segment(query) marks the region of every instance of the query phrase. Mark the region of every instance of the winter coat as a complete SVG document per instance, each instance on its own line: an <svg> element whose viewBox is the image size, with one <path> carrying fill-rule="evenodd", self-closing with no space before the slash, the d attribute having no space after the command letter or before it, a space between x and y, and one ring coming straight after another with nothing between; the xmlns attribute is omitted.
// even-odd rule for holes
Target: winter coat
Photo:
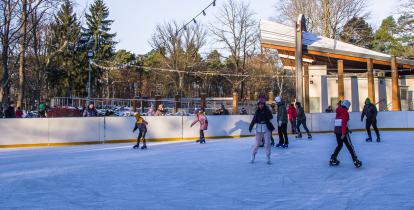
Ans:
<svg viewBox="0 0 414 210"><path fill-rule="evenodd" d="M335 126L335 133L338 134L344 135L346 134L348 130L347 125L350 118L349 119L349 115L348 110L341 106L337 108L336 113L336 119L341 119L342 121L341 126Z"/></svg>
<svg viewBox="0 0 414 210"><path fill-rule="evenodd" d="M288 119L286 107L284 103L282 102L277 104L278 108L276 109L278 110L277 115L277 121L281 123L287 123L288 121Z"/></svg>
<svg viewBox="0 0 414 210"><path fill-rule="evenodd" d="M306 116L304 110L305 109L301 106L297 108L297 120L300 121L306 120Z"/></svg>
<svg viewBox="0 0 414 210"><path fill-rule="evenodd" d="M254 125L259 123L264 124L266 124L266 127L271 131L273 131L275 129L272 123L271 124L271 119L273 119L273 117L272 113L268 107L266 106L262 109L257 109L249 127L250 132L253 129Z"/></svg>
<svg viewBox="0 0 414 210"><path fill-rule="evenodd" d="M367 117L367 121L375 121L377 116L378 111L375 105L370 103L365 105L361 115L361 122L363 119L365 115Z"/></svg>
<svg viewBox="0 0 414 210"><path fill-rule="evenodd" d="M20 110L18 110L14 113L16 114L16 118L23 118L23 112Z"/></svg>
<svg viewBox="0 0 414 210"><path fill-rule="evenodd" d="M297 116L297 112L295 108L293 106L289 106L288 111L288 117L289 121L293 121L296 120Z"/></svg>
<svg viewBox="0 0 414 210"><path fill-rule="evenodd" d="M199 115L196 115L196 118L191 125L191 127L195 125L198 121L200 124L200 128L198 129L203 130L207 130L208 128L208 121L206 116L201 114L197 114Z"/></svg>
<svg viewBox="0 0 414 210"><path fill-rule="evenodd" d="M10 106L5 110L4 114L5 118L16 118L16 115L14 107Z"/></svg>
<svg viewBox="0 0 414 210"><path fill-rule="evenodd" d="M97 117L98 115L97 110L95 109L91 109L87 108L83 113L83 117Z"/></svg>
<svg viewBox="0 0 414 210"><path fill-rule="evenodd" d="M138 128L139 130L140 131L146 131L147 129L146 125L149 124L141 117L137 117L139 118L136 118L135 126L133 130L134 133Z"/></svg>

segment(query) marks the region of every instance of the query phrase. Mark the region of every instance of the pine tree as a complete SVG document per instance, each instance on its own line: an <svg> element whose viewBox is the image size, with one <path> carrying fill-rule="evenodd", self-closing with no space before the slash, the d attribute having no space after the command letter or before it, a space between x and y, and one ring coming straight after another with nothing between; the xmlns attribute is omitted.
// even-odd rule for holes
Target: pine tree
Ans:
<svg viewBox="0 0 414 210"><path fill-rule="evenodd" d="M58 50L68 42L68 47L64 48L53 60L48 72L49 73L48 78L50 83L56 92L54 93L60 96L70 96L77 93L79 95L84 93L84 89L87 79L85 72L81 70L87 65L86 52L81 50L75 49L75 43L79 40L81 27L79 22L77 19L76 14L73 10L73 6L70 0L65 0L61 7L55 16L53 22L50 27L51 29L51 37L49 45L49 51L54 52Z"/></svg>
<svg viewBox="0 0 414 210"><path fill-rule="evenodd" d="M372 47L372 43L374 39L373 31L370 25L361 17L355 17L351 19L344 25L343 29L340 34L340 39L345 42L353 44L359 46L367 48L371 48Z"/></svg>
<svg viewBox="0 0 414 210"><path fill-rule="evenodd" d="M397 56L400 56L402 51L401 52L402 47L401 43L398 42L397 38L398 30L398 26L395 20L392 16L388 17L388 18L384 19L380 27L376 32L375 34L375 38L373 42L373 45L374 49L385 53L390 54Z"/></svg>

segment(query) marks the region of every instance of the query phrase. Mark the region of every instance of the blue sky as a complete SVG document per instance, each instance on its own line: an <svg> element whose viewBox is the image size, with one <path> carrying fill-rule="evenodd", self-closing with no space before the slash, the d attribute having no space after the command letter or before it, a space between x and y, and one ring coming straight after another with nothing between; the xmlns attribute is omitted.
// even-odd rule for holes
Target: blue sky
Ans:
<svg viewBox="0 0 414 210"><path fill-rule="evenodd" d="M116 21L112 24L112 31L117 33L116 40L119 42L116 49L125 49L138 54L144 54L152 49L148 43L156 24L165 22L171 20L182 22L190 20L195 14L199 12L205 7L213 1L211 0L121 0L104 0L110 11L110 18ZM372 13L369 22L376 29L381 23L382 19L390 15L395 14L396 8L399 4L399 0L368 0L368 5L367 12ZM268 19L277 15L277 11L275 7L278 1L276 0L239 0L249 2L255 12L258 19ZM206 24L212 23L220 5L225 0L217 0L217 6L210 8L207 12L207 16L201 18L199 22ZM87 5L93 2L93 0L77 0L77 11L83 11Z"/></svg>

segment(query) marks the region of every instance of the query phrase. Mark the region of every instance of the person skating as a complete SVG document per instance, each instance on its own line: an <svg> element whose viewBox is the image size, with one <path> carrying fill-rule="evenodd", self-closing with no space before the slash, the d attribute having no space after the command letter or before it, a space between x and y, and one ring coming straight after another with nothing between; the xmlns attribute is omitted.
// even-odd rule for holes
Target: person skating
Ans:
<svg viewBox="0 0 414 210"><path fill-rule="evenodd" d="M277 147L288 148L289 141L288 140L287 127L288 119L286 107L285 103L282 100L280 96L277 96L275 100L277 107L278 112L277 113L278 132L279 138L279 143L275 146Z"/></svg>
<svg viewBox="0 0 414 210"><path fill-rule="evenodd" d="M204 144L206 143L205 138L204 132L208 129L208 120L205 114L203 109L201 109L196 111L196 118L191 125L191 127L195 125L197 123L201 124L200 125L199 129L200 139L196 141L197 143Z"/></svg>
<svg viewBox="0 0 414 210"><path fill-rule="evenodd" d="M374 129L376 134L377 140L377 142L381 142L380 137L379 131L377 127L377 117L378 111L375 105L371 103L371 101L368 97L365 101L365 105L362 112L361 117L361 123L366 115L366 128L368 136L369 137L365 140L368 142L372 142L371 127L371 125Z"/></svg>
<svg viewBox="0 0 414 210"><path fill-rule="evenodd" d="M312 137L307 126L306 121L306 115L304 111L303 107L302 107L300 102L296 102L297 116L297 128L296 126L297 134L299 134L295 137L300 138L302 138L302 134L300 130L300 127L302 124L307 133L308 137L308 139L311 139Z"/></svg>
<svg viewBox="0 0 414 210"><path fill-rule="evenodd" d="M341 106L338 107L336 111L335 128L334 132L336 136L337 144L337 146L334 152L331 156L330 162L329 162L331 166L334 166L339 165L340 161L337 158L337 157L343 146L343 144L345 144L353 160L354 165L358 168L362 166L362 163L357 157L349 135L348 123L349 119L349 115L348 110L351 104L348 100L344 100L343 102L342 100Z"/></svg>
<svg viewBox="0 0 414 210"><path fill-rule="evenodd" d="M13 102L10 102L10 104L8 108L4 111L4 117L7 118L16 118L15 107Z"/></svg>
<svg viewBox="0 0 414 210"><path fill-rule="evenodd" d="M296 125L297 115L297 111L294 105L295 104L290 104L288 110L288 119L291 124L292 132L292 134L296 134Z"/></svg>
<svg viewBox="0 0 414 210"><path fill-rule="evenodd" d="M147 149L145 135L146 137L148 122L143 119L141 115L142 114L136 113L134 116L136 120L134 129L133 130L134 133L138 128L139 132L137 139L137 144L133 146L133 149L139 149L141 138L143 142L143 146L141 147L142 151L143 149Z"/></svg>
<svg viewBox="0 0 414 210"><path fill-rule="evenodd" d="M89 102L91 103L89 104L87 109L85 109L83 113L83 117L97 117L98 115L98 114L97 110L96 110L93 102Z"/></svg>
<svg viewBox="0 0 414 210"><path fill-rule="evenodd" d="M265 141L265 149L267 160L267 164L271 164L271 158L270 160L271 150L271 134L274 129L275 129L272 123L271 122L271 118L272 120L273 116L269 108L266 107L266 102L264 99L260 99L257 104L257 109L249 127L249 132L251 132L255 124L256 126L256 135L255 144L253 145L251 157L251 163L254 163L257 152L263 138Z"/></svg>

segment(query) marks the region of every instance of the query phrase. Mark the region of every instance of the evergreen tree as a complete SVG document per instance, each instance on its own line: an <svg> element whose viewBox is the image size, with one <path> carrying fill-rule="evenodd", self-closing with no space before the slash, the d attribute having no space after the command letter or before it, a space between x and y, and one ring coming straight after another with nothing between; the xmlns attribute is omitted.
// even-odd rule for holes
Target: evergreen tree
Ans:
<svg viewBox="0 0 414 210"><path fill-rule="evenodd" d="M351 19L344 25L343 29L340 34L340 39L345 42L353 44L359 46L367 48L371 48L374 37L373 31L370 25L366 22L364 18L360 17L355 17Z"/></svg>
<svg viewBox="0 0 414 210"><path fill-rule="evenodd" d="M73 10L73 6L71 0L65 0L61 7L55 16L53 21L50 26L51 30L49 47L49 51L54 52L58 51L65 44L69 45L61 51L53 60L48 70L48 79L54 90L57 96L62 96L83 95L85 86L87 79L85 72L82 70L87 63L86 58L86 53L83 51L79 51L75 49L75 44L79 38L81 29L79 21L77 19L76 14Z"/></svg>
<svg viewBox="0 0 414 210"><path fill-rule="evenodd" d="M385 53L397 56L400 56L402 51L402 46L399 42L397 38L398 30L398 26L395 20L392 16L387 17L389 18L384 19L380 27L376 32L375 34L375 38L373 42L373 45L374 49Z"/></svg>

